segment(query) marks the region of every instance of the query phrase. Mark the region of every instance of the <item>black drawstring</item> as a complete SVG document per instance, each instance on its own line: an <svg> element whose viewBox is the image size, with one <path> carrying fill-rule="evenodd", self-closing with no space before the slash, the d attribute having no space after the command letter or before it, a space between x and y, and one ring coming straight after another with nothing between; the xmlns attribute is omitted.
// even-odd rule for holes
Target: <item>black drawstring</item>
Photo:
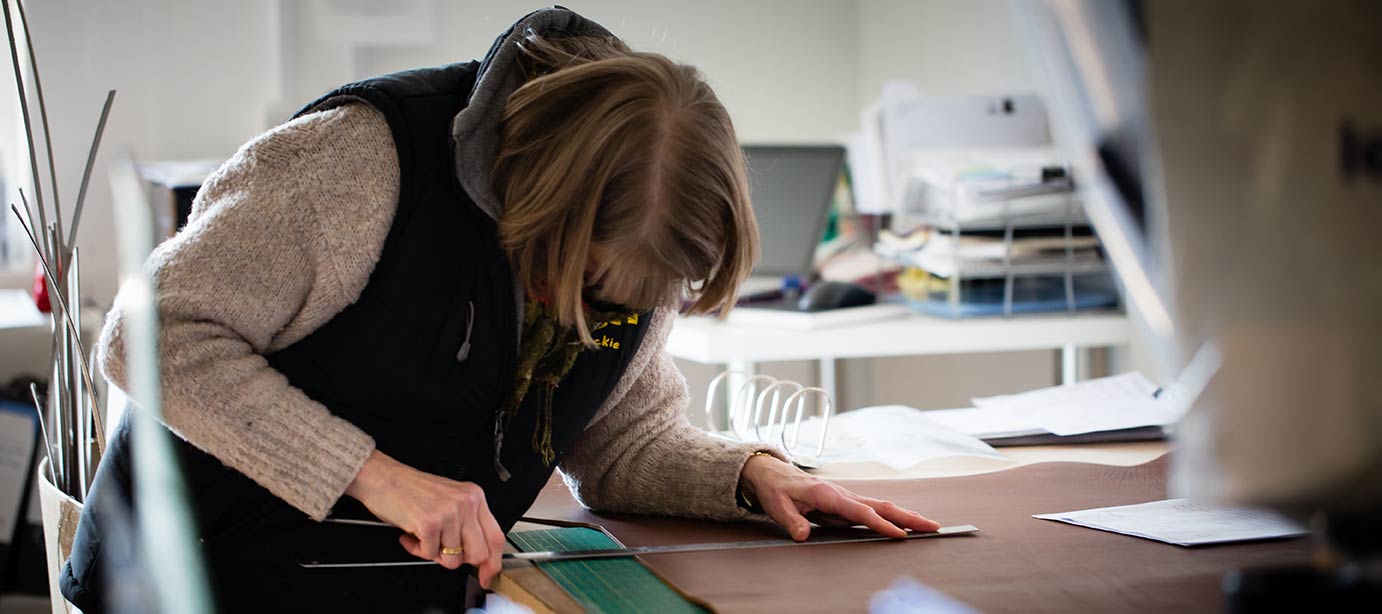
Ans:
<svg viewBox="0 0 1382 614"><path fill-rule="evenodd" d="M472 301L468 301L468 308L469 308L465 338L456 356L457 362L464 362L468 357L471 347L471 338L474 316L474 306Z"/></svg>

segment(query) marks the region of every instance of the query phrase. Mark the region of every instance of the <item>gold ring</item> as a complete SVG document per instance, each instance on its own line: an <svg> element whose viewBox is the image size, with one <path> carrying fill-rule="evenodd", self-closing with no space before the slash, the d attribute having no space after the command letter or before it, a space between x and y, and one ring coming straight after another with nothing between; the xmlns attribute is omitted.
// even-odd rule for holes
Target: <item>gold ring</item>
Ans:
<svg viewBox="0 0 1382 614"><path fill-rule="evenodd" d="M442 555L459 556L463 554L463 548L459 547L442 547L440 551Z"/></svg>

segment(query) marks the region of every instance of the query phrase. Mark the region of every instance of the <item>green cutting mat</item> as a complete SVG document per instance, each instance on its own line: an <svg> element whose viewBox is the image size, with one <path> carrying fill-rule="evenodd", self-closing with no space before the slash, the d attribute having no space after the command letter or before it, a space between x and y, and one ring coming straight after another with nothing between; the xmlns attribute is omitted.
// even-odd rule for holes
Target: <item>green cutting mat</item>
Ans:
<svg viewBox="0 0 1382 614"><path fill-rule="evenodd" d="M563 588L590 613L658 612L663 613L704 613L709 611L685 599L634 558L579 560L538 563L538 567ZM611 549L620 547L609 537L596 529L572 527L511 532L508 538L524 552Z"/></svg>

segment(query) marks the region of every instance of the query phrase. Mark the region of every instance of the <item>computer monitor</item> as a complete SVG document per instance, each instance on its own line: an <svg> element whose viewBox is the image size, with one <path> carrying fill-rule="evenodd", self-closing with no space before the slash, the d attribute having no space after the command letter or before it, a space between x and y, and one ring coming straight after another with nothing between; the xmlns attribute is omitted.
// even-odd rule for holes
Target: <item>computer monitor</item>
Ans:
<svg viewBox="0 0 1382 614"><path fill-rule="evenodd" d="M834 193L842 171L845 149L837 145L745 145L744 151L748 161L752 204L758 224L762 255L752 274L757 277L810 276L815 249L823 235Z"/></svg>

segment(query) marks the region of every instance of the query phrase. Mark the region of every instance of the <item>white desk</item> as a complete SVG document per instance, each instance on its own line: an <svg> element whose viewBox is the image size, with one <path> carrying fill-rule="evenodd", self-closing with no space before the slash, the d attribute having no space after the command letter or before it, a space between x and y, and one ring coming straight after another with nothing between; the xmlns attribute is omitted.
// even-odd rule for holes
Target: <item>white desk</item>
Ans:
<svg viewBox="0 0 1382 614"><path fill-rule="evenodd" d="M1049 314L1003 318L979 318L955 320L919 315L827 329L799 331L732 324L708 317L677 318L666 348L673 357L709 364L725 364L732 370L754 373L758 362L797 360L820 361L820 385L833 396L835 391L835 359L852 358L1018 351L1048 349L1062 351L1061 383L1072 383L1077 379L1080 353L1084 349L1125 345L1129 342L1132 327L1125 313L1091 313L1074 315Z"/></svg>
<svg viewBox="0 0 1382 614"><path fill-rule="evenodd" d="M0 289L0 330L48 327L49 323L49 317L38 310L31 296L24 289Z"/></svg>

